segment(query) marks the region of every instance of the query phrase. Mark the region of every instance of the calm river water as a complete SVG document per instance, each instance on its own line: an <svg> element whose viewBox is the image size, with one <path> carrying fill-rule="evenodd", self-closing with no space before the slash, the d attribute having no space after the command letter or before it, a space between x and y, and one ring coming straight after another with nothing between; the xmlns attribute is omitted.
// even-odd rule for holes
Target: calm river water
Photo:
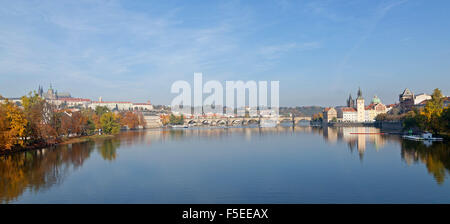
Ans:
<svg viewBox="0 0 450 224"><path fill-rule="evenodd" d="M450 203L450 148L448 143L425 144L401 139L397 136L385 135L356 135L350 133L379 132L376 128L350 128L278 127L274 128L252 128L153 130L123 132L114 138L61 146L0 157L0 203L443 203Z"/></svg>

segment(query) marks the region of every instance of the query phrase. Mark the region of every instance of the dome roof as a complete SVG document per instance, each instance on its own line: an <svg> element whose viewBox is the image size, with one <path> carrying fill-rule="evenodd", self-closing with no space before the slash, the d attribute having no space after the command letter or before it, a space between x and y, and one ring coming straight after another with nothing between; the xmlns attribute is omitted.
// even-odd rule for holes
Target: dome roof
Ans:
<svg viewBox="0 0 450 224"><path fill-rule="evenodd" d="M372 103L375 104L381 103L381 100L375 95L372 100Z"/></svg>

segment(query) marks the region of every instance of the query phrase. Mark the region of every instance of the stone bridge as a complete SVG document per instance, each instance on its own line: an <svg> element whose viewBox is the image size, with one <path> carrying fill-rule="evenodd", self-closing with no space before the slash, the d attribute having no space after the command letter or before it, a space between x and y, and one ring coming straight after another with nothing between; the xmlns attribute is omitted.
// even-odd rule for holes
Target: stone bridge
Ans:
<svg viewBox="0 0 450 224"><path fill-rule="evenodd" d="M264 118L250 117L246 118L242 117L231 117L233 118L224 117L220 118L206 117L204 118L200 117L198 118L185 118L184 125L204 125L217 126L215 125L224 126L234 126L243 125L260 124L261 121L273 119L271 118ZM282 123L286 123L297 124L302 121L307 121L307 122L311 121L311 117L278 117L277 120L278 124Z"/></svg>
<svg viewBox="0 0 450 224"><path fill-rule="evenodd" d="M234 117L230 118L226 117L199 117L195 118L184 118L184 125L191 125L198 126L202 125L215 126L234 126L245 125L258 124L262 121L272 119L270 118L266 118L250 117L246 118L242 117ZM163 125L159 115L157 114L152 114L148 113L143 115L146 122L146 128L155 128L162 127ZM311 117L286 117L280 116L277 120L277 124L284 123L297 124L303 121L307 122L311 121Z"/></svg>

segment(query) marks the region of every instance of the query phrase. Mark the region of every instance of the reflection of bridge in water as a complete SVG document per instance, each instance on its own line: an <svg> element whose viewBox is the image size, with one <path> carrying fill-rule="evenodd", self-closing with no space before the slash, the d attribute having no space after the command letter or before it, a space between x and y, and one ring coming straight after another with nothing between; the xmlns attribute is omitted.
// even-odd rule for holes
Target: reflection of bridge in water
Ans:
<svg viewBox="0 0 450 224"><path fill-rule="evenodd" d="M301 124L305 124L309 125L311 121L311 117L305 116L296 116L292 117L290 116L268 117L203 117L199 116L201 117L187 118L184 119L184 125L197 126L245 126L255 124L260 124L265 121L272 121L276 120L277 124L281 124L284 123L296 125ZM143 113L146 124L146 128L155 128L162 127L162 121L159 114L150 112L145 112Z"/></svg>
<svg viewBox="0 0 450 224"><path fill-rule="evenodd" d="M191 118L185 119L184 124L187 125L192 125L197 126L201 125L218 126L242 126L255 124L260 124L265 121L272 121L276 120L277 124L288 123L296 125L302 122L306 122L309 124L311 120L311 117L280 117L276 118L264 117L256 118L258 117L247 117L249 118L241 117L231 117L229 118L225 117L221 118L207 117L201 117L197 118Z"/></svg>

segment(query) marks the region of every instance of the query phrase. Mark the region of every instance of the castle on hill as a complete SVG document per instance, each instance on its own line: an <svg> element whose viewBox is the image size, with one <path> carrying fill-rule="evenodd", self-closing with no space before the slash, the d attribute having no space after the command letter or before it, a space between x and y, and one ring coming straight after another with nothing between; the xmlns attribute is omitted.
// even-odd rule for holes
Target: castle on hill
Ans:
<svg viewBox="0 0 450 224"><path fill-rule="evenodd" d="M54 89L51 84L48 90L44 91L43 87L39 85L37 92L37 94L51 104L55 105L59 108L63 108L77 110L84 108L89 108L94 109L98 106L105 107L113 111L139 110L140 111L150 111L154 109L152 104L148 101L145 103L135 103L128 101L106 101L102 100L102 97L99 97L99 101L92 101L91 99L81 98L76 98L72 97L70 93L66 92L61 93ZM20 106L22 105L22 98L8 98L11 102L15 103Z"/></svg>

